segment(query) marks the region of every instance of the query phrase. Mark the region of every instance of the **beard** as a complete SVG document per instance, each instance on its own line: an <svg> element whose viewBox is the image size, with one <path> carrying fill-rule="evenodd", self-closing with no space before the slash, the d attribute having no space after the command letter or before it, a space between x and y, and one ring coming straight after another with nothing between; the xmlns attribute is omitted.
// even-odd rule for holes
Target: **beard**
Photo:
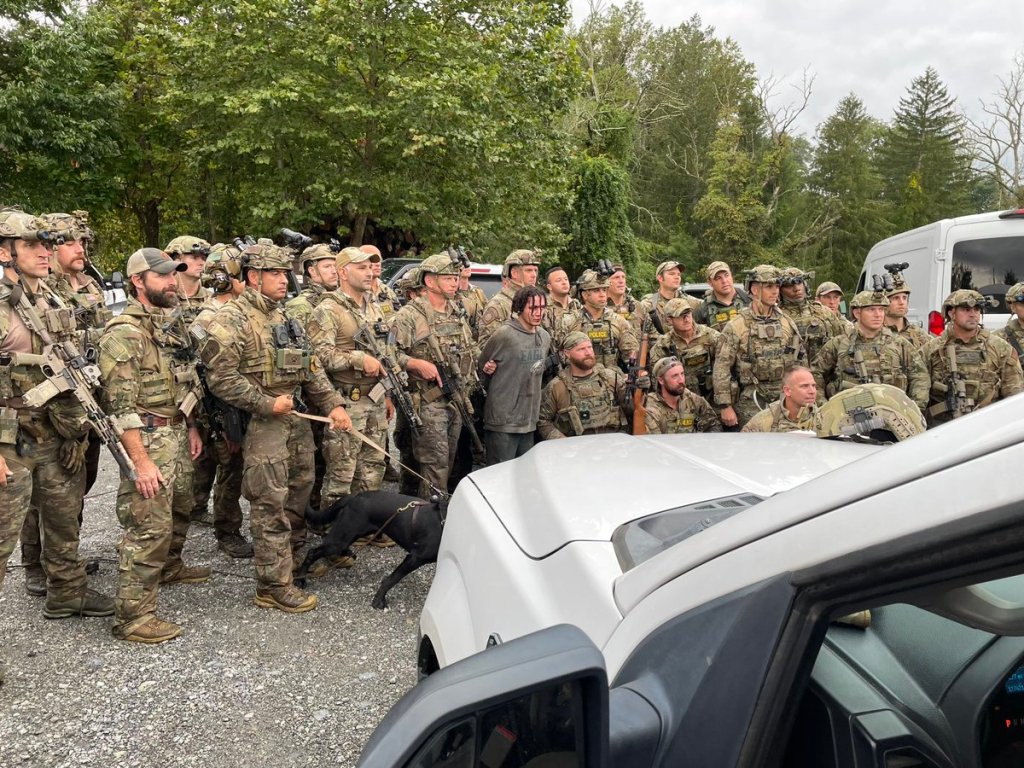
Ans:
<svg viewBox="0 0 1024 768"><path fill-rule="evenodd" d="M678 397L682 395L686 390L685 384L677 386L671 386L667 384L663 383L662 385L665 391L670 395L674 397Z"/></svg>
<svg viewBox="0 0 1024 768"><path fill-rule="evenodd" d="M147 287L145 290L146 299L154 306L163 309L170 309L178 306L178 297L173 293L169 293L162 290L154 290Z"/></svg>
<svg viewBox="0 0 1024 768"><path fill-rule="evenodd" d="M596 365L596 357L587 357L574 361L574 365L581 370L586 371L592 370Z"/></svg>

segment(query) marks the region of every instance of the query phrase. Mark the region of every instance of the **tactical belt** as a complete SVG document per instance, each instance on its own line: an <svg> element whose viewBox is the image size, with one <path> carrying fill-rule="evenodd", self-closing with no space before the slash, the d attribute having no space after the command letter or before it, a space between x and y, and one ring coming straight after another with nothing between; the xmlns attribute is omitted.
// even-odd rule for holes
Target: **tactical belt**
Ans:
<svg viewBox="0 0 1024 768"><path fill-rule="evenodd" d="M139 414L145 426L146 431L152 431L157 427L161 427L171 425L177 425L183 423L185 419L184 415L179 413L172 417L168 418L146 413L147 414Z"/></svg>
<svg viewBox="0 0 1024 768"><path fill-rule="evenodd" d="M442 389L435 384L428 382L413 382L414 389L419 392L422 400L427 403L432 403L444 397Z"/></svg>

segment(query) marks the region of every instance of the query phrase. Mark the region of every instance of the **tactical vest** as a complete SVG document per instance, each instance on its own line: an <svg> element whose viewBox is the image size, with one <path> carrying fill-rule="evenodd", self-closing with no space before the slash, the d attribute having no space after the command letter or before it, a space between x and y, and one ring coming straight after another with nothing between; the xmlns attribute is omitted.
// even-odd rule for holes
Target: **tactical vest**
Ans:
<svg viewBox="0 0 1024 768"><path fill-rule="evenodd" d="M673 333L668 336L671 340L672 352L684 366L687 389L697 394L704 396L713 392L713 346L712 335L709 331L695 337L693 345L688 345ZM657 361L652 358L652 363Z"/></svg>
<svg viewBox="0 0 1024 768"><path fill-rule="evenodd" d="M872 340L863 339L855 329L844 342L837 357L834 381L835 391L830 394L851 388L859 384L874 383L890 384L906 392L909 385L909 374L899 347L884 330Z"/></svg>
<svg viewBox="0 0 1024 768"><path fill-rule="evenodd" d="M581 308L574 317L578 319L578 330L587 335L592 344L597 362L609 368L617 368L619 357L619 334L609 316L615 311L610 307L596 321L585 308Z"/></svg>
<svg viewBox="0 0 1024 768"><path fill-rule="evenodd" d="M826 344L831 337L829 329L824 319L813 311L809 302L784 304L781 309L796 325L804 344L808 360L813 360L822 347Z"/></svg>
<svg viewBox="0 0 1024 768"><path fill-rule="evenodd" d="M417 327L426 330L425 334L418 334L409 352L412 357L434 361L435 356L426 336L435 337L448 365L458 371L465 381L475 384L478 380L476 369L476 346L467 322L459 312L460 307L456 303L448 302L449 314L441 314L433 309L426 298L421 298L407 305L406 312L410 306L418 317ZM431 382L413 381L420 388L432 386Z"/></svg>
<svg viewBox="0 0 1024 768"><path fill-rule="evenodd" d="M77 319L77 325L80 330L102 329L114 316L112 311L106 307L104 294L99 288L94 280L88 279L79 289L73 286L68 276L55 274L51 276L54 290L60 295L63 300L74 308Z"/></svg>
<svg viewBox="0 0 1024 768"><path fill-rule="evenodd" d="M738 365L739 383L744 390L756 388L760 394L775 400L779 395L782 376L787 367L799 361L801 354L801 340L791 321L776 310L767 318L756 318L751 311L740 313L744 321L744 329L740 338Z"/></svg>
<svg viewBox="0 0 1024 768"><path fill-rule="evenodd" d="M138 397L135 407L138 412L169 418L175 415L189 393L198 389L199 381L189 339L183 338L171 328L166 328L156 323L161 318L141 308L130 306L108 324L106 333L116 336L120 327L131 326L140 330L145 341L141 358L138 362Z"/></svg>
<svg viewBox="0 0 1024 768"><path fill-rule="evenodd" d="M965 409L965 413L983 407L1000 398L1002 385L1002 364L996 351L991 348L989 331L982 329L972 341L966 344L957 342L947 335L943 339L945 343L938 346L931 352L932 364L932 400L941 399L935 396L936 387L947 387L951 378L948 348L952 346L955 350L957 375L963 380L967 397L971 404ZM944 389L941 397L945 397Z"/></svg>
<svg viewBox="0 0 1024 768"><path fill-rule="evenodd" d="M364 313L352 299L341 291L326 293L320 312L330 311L339 325L334 345L337 351L348 352L359 350L375 357L372 351L355 341L355 337L363 326L367 326L367 332L373 335L379 348L387 345L388 329L381 307L374 301L369 301ZM376 377L366 376L362 371L351 368L343 370L328 370L327 374L333 384L342 388L343 393L352 398L353 387L359 388L360 393L357 398L368 393L362 390L370 388L380 380Z"/></svg>
<svg viewBox="0 0 1024 768"><path fill-rule="evenodd" d="M693 394L687 390L680 396L676 410L672 408L657 394L651 395L648 408L658 422L664 434L679 434L692 433L696 431L698 415L695 408L696 402Z"/></svg>
<svg viewBox="0 0 1024 768"><path fill-rule="evenodd" d="M73 310L65 304L49 285L42 283L32 302L43 328L54 342L71 341L78 347L81 340ZM0 399L19 397L47 379L38 365L15 365L9 362L0 366ZM29 352L40 355L45 344L39 334L30 328L28 323L24 323L30 338L30 348L12 348L8 343L11 329L10 319L15 316L21 320L21 316L15 307L14 294L22 290L21 286L13 285L4 279L0 284L0 309L6 316L6 327L2 329L3 341L0 345L1 352Z"/></svg>
<svg viewBox="0 0 1024 768"><path fill-rule="evenodd" d="M373 296L373 300L377 306L384 319L389 322L394 315L402 306L397 294L385 283L381 282L379 291Z"/></svg>
<svg viewBox="0 0 1024 768"><path fill-rule="evenodd" d="M252 289L247 287L246 294L236 300L236 305L244 314L248 322L238 371L277 395L286 394L310 380L311 374L312 349L300 323L288 319L281 307L260 296L268 304L273 304L269 311L265 311L253 304Z"/></svg>
<svg viewBox="0 0 1024 768"><path fill-rule="evenodd" d="M555 426L565 435L593 434L612 431L619 431L625 426L625 418L615 401L615 389L613 377L608 376L608 372L595 368L592 374L583 378L576 377L567 369L559 373L556 379L564 389L565 399L571 404L568 408L560 410L555 418Z"/></svg>

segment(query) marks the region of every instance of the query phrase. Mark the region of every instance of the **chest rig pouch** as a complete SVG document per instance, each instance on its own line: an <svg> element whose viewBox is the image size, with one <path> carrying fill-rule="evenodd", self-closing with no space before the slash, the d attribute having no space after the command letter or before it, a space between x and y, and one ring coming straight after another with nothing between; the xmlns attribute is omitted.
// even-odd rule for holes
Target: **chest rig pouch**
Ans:
<svg viewBox="0 0 1024 768"><path fill-rule="evenodd" d="M274 350L274 369L279 372L293 375L310 370L312 353L304 331L300 323L294 319L289 320L271 326L271 334Z"/></svg>
<svg viewBox="0 0 1024 768"><path fill-rule="evenodd" d="M70 308L64 307L47 309L42 318L48 332L52 337L64 340L76 336L77 326L74 311Z"/></svg>
<svg viewBox="0 0 1024 768"><path fill-rule="evenodd" d="M787 351L782 323L776 319L770 322L758 322L750 329L748 337L748 361L754 381L767 382L780 381L786 364L785 358Z"/></svg>

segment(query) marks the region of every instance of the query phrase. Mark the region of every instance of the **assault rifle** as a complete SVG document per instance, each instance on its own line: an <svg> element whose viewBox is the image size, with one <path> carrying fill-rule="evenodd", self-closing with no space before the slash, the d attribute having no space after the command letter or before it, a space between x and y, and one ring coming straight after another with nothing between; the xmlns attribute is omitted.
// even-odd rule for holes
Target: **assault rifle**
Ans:
<svg viewBox="0 0 1024 768"><path fill-rule="evenodd" d="M444 396L456 409L462 418L463 426L467 429L475 449L480 452L484 452L484 447L473 424L473 408L466 390L464 378L455 366L451 364L443 352L435 335L431 334L426 338L441 380L441 391Z"/></svg>
<svg viewBox="0 0 1024 768"><path fill-rule="evenodd" d="M85 411L86 418L100 439L108 448L121 469L122 474L133 481L138 477L135 465L120 441L123 430L102 409L91 392L101 384L99 367L88 359L71 341L54 342L41 319L19 285L15 307L23 322L42 339L44 346L42 354L10 353L11 362L16 365L38 366L47 379L25 393L22 398L26 407L38 408L59 394L70 391Z"/></svg>
<svg viewBox="0 0 1024 768"><path fill-rule="evenodd" d="M395 407L400 411L409 424L414 434L418 434L418 428L422 426L422 422L413 405L412 399L408 391L408 375L402 370L386 350L394 345L394 330L389 331L387 345L380 345L374 331L368 324L363 324L353 338L356 342L361 345L380 363L383 373L382 384Z"/></svg>
<svg viewBox="0 0 1024 768"><path fill-rule="evenodd" d="M974 401L967 395L965 379L958 370L957 365L955 344L949 344L946 349L949 360L949 378L947 384L945 403L947 411L955 418L965 415L974 410Z"/></svg>
<svg viewBox="0 0 1024 768"><path fill-rule="evenodd" d="M650 338L650 331L653 324L652 317L654 310L652 310L645 319L641 329L641 343L639 353L634 363L630 366L627 378L627 392L631 393L633 403L632 424L631 435L643 435L647 434L645 418L646 414L645 402L646 390L638 385L641 374L648 366L648 361Z"/></svg>

